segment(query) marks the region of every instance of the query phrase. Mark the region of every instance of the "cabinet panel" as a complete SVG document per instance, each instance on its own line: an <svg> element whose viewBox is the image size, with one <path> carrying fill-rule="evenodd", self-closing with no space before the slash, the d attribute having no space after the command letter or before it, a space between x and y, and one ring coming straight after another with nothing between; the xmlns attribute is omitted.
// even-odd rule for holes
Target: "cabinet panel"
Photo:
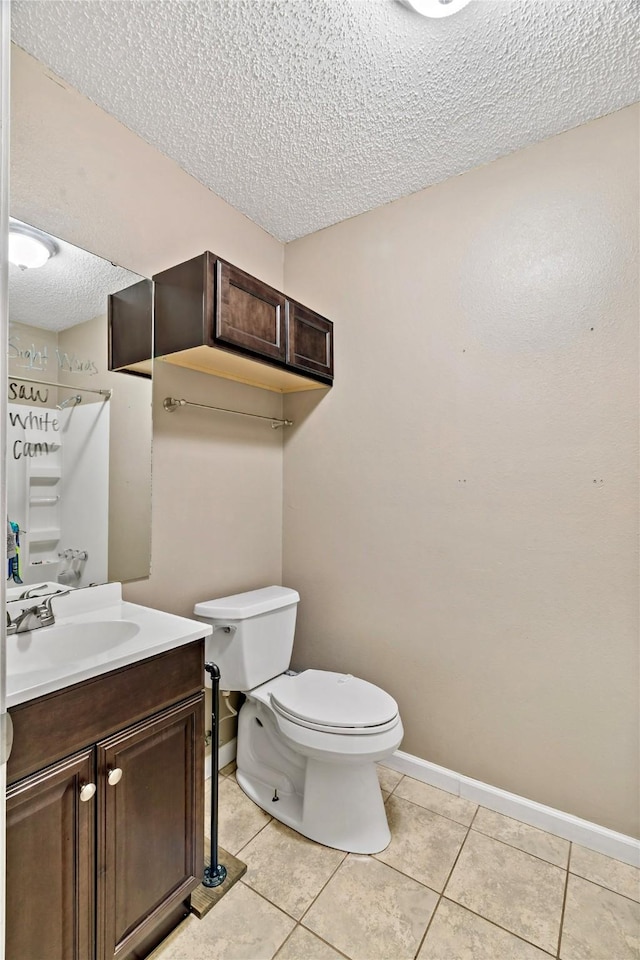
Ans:
<svg viewBox="0 0 640 960"><path fill-rule="evenodd" d="M216 292L217 304L215 328L215 338L217 342L226 343L248 350L260 356L285 361L284 320L285 298L281 293L232 265L218 259L216 266Z"/></svg>
<svg viewBox="0 0 640 960"><path fill-rule="evenodd" d="M284 393L330 386L333 378L333 346L332 323L300 304L287 300L284 294L208 251L199 256L154 275L154 356L166 362ZM292 339L289 344L287 328Z"/></svg>
<svg viewBox="0 0 640 960"><path fill-rule="evenodd" d="M203 725L203 697L201 693L189 700L98 744L99 817L98 860L98 911L104 922L98 926L98 958L128 957L139 943L158 925L163 915L186 901L191 890L200 882L203 868ZM117 783L109 784L109 775L114 769L123 773L110 776Z"/></svg>
<svg viewBox="0 0 640 960"><path fill-rule="evenodd" d="M154 276L153 330L154 357L162 357L181 351L203 345L210 345L213 341L213 311L214 307L213 286L215 258L208 252L185 262L174 266Z"/></svg>
<svg viewBox="0 0 640 960"><path fill-rule="evenodd" d="M7 790L7 895L6 960L86 960L94 955L94 838L95 796L83 803L80 798L81 786L94 780L93 750L88 749L18 783Z"/></svg>
<svg viewBox="0 0 640 960"><path fill-rule="evenodd" d="M297 369L333 378L333 326L332 322L297 302L287 300L287 364Z"/></svg>
<svg viewBox="0 0 640 960"><path fill-rule="evenodd" d="M145 279L108 297L108 369L151 376L150 360L152 355L152 308L153 286L151 281Z"/></svg>

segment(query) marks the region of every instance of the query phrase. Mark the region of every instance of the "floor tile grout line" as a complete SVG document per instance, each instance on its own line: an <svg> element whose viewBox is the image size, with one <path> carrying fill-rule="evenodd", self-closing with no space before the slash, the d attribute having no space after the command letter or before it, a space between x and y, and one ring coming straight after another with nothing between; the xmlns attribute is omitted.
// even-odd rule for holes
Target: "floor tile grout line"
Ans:
<svg viewBox="0 0 640 960"><path fill-rule="evenodd" d="M518 852L556 869L567 872L567 867L563 867L546 860L519 847L516 847L504 840L485 834L478 830L470 826L474 833L484 837Z"/></svg>
<svg viewBox="0 0 640 960"><path fill-rule="evenodd" d="M343 851L344 855L331 874L315 896L305 909L299 921L301 923L324 890L331 881L348 857L350 853ZM305 929L309 929L306 926Z"/></svg>
<svg viewBox="0 0 640 960"><path fill-rule="evenodd" d="M248 840L241 846L237 852L232 855L239 858L240 853L262 832L276 818L270 817L268 821Z"/></svg>
<svg viewBox="0 0 640 960"><path fill-rule="evenodd" d="M559 959L561 948L565 913L569 882L571 857L573 848L573 844L570 844L569 854L567 862L567 869L563 894L563 899L562 903L558 936L556 955Z"/></svg>
<svg viewBox="0 0 640 960"><path fill-rule="evenodd" d="M567 867L560 865L537 854L534 854L508 841L485 832L481 829L473 826L474 832L486 837L494 840L521 852L534 857L537 859L563 870L567 870ZM570 843L570 841L565 842Z"/></svg>
<svg viewBox="0 0 640 960"><path fill-rule="evenodd" d="M384 864L406 878L413 880L432 892L438 896L438 900L420 943L416 956L422 947L442 900L446 899L492 925L510 935L515 937L525 943L529 943L537 949L551 957L554 956L538 944L525 938L511 930L502 926L494 921L477 913L464 904L460 904L455 900L446 897L445 893L452 874L472 829L477 833L503 845L532 857L552 867L565 870L566 876L562 910L561 914L560 931L558 946L558 957L559 953L564 920L564 908L566 900L566 895L570 870L570 864L571 856L569 855L567 866L564 868L543 859L497 838L484 834L474 826L475 821L479 813L480 809L484 809L481 805L477 805L471 823L467 826L456 821L450 821L466 828L466 833L463 841L445 882L442 892L435 891L425 883L420 881L399 869L389 864ZM305 910L300 918L293 917L282 908L257 891L250 887L248 883L243 884L250 889L268 903L277 909L291 920L293 920L295 925L300 926L317 937L318 935L310 928L304 925L303 921L311 908L331 881L337 872L347 859L348 855L346 852L341 861L336 867ZM260 828L254 835L240 850L244 850L275 818L270 817L269 821ZM578 878L595 886L605 889L610 889L602 885L575 874ZM424 807L419 804L412 804L415 806L421 807L438 816L443 816L437 812ZM623 894L619 894L615 891L611 890L612 893L622 896L631 902L636 902L631 898L627 897ZM335 950L338 949L326 941L322 941ZM372 855L374 859L378 859L376 855ZM444 819L451 820L451 818L444 817ZM572 845L570 845L570 852L571 854ZM283 944L277 949L280 950ZM398 781L397 787L401 781ZM405 801L411 803L413 801ZM383 863L385 861L377 861Z"/></svg>
<svg viewBox="0 0 640 960"><path fill-rule="evenodd" d="M445 889L454 870L471 829L471 824L475 818L477 809L468 828L453 863L447 875L441 891L439 893L437 902L414 956L416 959L423 946L429 931L443 898Z"/></svg>
<svg viewBox="0 0 640 960"><path fill-rule="evenodd" d="M468 828L469 824L456 820L451 816L444 814L439 811L435 810L432 808L416 802L407 798L403 797L400 795L395 795L395 791L393 795L394 795L396 799L400 799L405 802L410 803L414 806L419 807L417 808L428 810L428 811L444 818L450 821L458 824L463 827ZM477 808L473 815L472 820L474 819L477 812ZM473 802L472 800L468 802Z"/></svg>
<svg viewBox="0 0 640 960"><path fill-rule="evenodd" d="M492 811L491 808L484 807L480 804L477 804L470 824L463 823L451 816L443 813L428 806L416 802L400 795L397 795L396 798L412 804L422 809L425 809L432 813L442 817L463 827L472 827L478 833L512 848L528 854L552 866L556 866L560 869L567 869L567 868L530 852L507 841L487 833L478 827L473 826L478 814L482 808L494 813L498 813L498 811ZM552 837L559 840L566 840L562 837L549 831L545 831L512 817L509 817L503 814L499 815L518 823ZM388 798L395 793L395 787L392 795L391 793ZM454 794L449 794L453 797L458 796ZM413 779L406 776L404 779ZM448 791L441 791L447 794ZM414 781L419 783L422 781ZM399 786L400 781L396 786ZM570 843L570 841L565 842Z"/></svg>
<svg viewBox="0 0 640 960"><path fill-rule="evenodd" d="M640 900L614 889L606 884L598 882L569 869L568 872L571 876L605 890L610 893L619 896L632 903L640 904Z"/></svg>
<svg viewBox="0 0 640 960"><path fill-rule="evenodd" d="M273 956L272 960L277 960L277 956L294 934L295 930L299 927L299 923L296 923L283 942L277 949Z"/></svg>
<svg viewBox="0 0 640 960"><path fill-rule="evenodd" d="M319 891L304 910L300 918L295 917L287 912L286 909L270 900L267 895L256 889L243 877L241 880L247 887L260 895L264 899L283 912L299 925L306 914L322 891L335 874L348 855L346 853L340 862L332 872L330 876ZM248 875L249 865L248 866L246 877Z"/></svg>
<svg viewBox="0 0 640 960"><path fill-rule="evenodd" d="M473 818L474 820L479 810L486 810L492 813L494 813L506 819L511 820L519 824L560 840L564 840L568 843L571 843L565 837L561 837L560 835L549 830L545 830L542 828L526 822L515 817L513 817L491 808L478 803L476 806L476 810ZM411 780L411 781L419 784L423 784L435 790L438 790L443 793L454 798L462 800L471 803L476 802L460 795L436 786L425 781L418 780L406 774L405 774L394 788L393 794L403 780ZM434 810L430 807L415 802L399 795L398 795L400 799L407 800L407 802L413 803L417 806L422 806L426 809L428 809L435 813L448 819L454 820L456 822L461 823L452 817L446 814L441 813L440 811ZM618 860L614 857L610 857L605 854L603 855L617 863L625 863L627 862ZM476 827L477 832L484 832ZM463 826L467 826L467 824L462 823ZM483 834L487 836L492 836L488 834ZM393 769L392 767L387 769ZM519 847L514 849L520 849ZM538 859L543 859L539 857Z"/></svg>
<svg viewBox="0 0 640 960"><path fill-rule="evenodd" d="M550 830L544 830L543 828L530 824L525 821L485 806L482 804L477 804L473 819L474 821L480 809L493 813L522 825L531 829L571 844L572 842ZM436 786L425 781L419 780L407 774L403 774L401 778L388 796L394 794L397 788L403 780L409 780L418 784L423 784L435 790L437 790L449 796L472 803L476 802L467 798L448 790ZM458 823L453 817L449 816L422 804L417 803L402 796L398 795L399 799L405 800L417 806L421 806L425 809ZM633 864L629 864L625 861L605 854L600 854L615 863L619 863L633 867ZM498 839L490 835L475 827L474 829L478 832L493 839ZM620 892L598 883L597 886L603 886L615 893ZM554 866L559 866L551 861L544 861ZM631 897L626 897L634 902L640 902ZM572 875L580 877L580 874L575 873ZM514 847L514 849L523 849L518 847ZM581 878L588 880L587 876ZM541 856L536 859L544 859ZM622 896L627 896L624 894L618 894ZM384 769L389 769L394 770L390 767ZM467 826L465 823L460 825ZM534 853L529 855L536 856ZM524 850L521 852L530 852ZM499 841L505 843L507 841ZM506 843L510 846L514 845ZM592 851L597 853L599 851Z"/></svg>
<svg viewBox="0 0 640 960"><path fill-rule="evenodd" d="M391 791L389 791L389 796L386 798L389 799L395 792L395 791L405 778L405 775L401 775L400 779L396 783Z"/></svg>
<svg viewBox="0 0 640 960"><path fill-rule="evenodd" d="M546 830L533 824L528 823L525 821L501 812L490 807L487 807L482 804L478 804L478 808L489 812L522 825L530 829L569 843L570 841L556 833L550 830Z"/></svg>
<svg viewBox="0 0 640 960"><path fill-rule="evenodd" d="M450 871L446 881L441 895L440 896L440 900L437 906L439 907L441 899L445 899L464 909L483 920L491 924L501 930L515 937L523 942L533 946L545 953L550 957L555 956L544 948L539 945L539 944L527 939L521 935L505 927L493 920L473 910L465 904L460 903L454 899L446 896L446 890L458 860L462 853L462 851L473 828L473 823L477 815L478 811L475 812L473 820L468 829L467 834L459 851L455 861ZM425 938L428 931L428 927L425 933ZM518 848L510 848L514 850ZM430 926L432 921L430 921L429 926ZM493 837L488 839L494 839ZM519 852L525 852L524 850ZM548 865L552 866L554 865L550 864ZM435 917L435 910L434 915Z"/></svg>
<svg viewBox="0 0 640 960"><path fill-rule="evenodd" d="M300 928L306 932L309 933L338 954L338 956L344 958L344 960L352 960L349 956L341 951L318 934L306 927L299 921L296 924L296 925L287 938L278 950L281 950L284 945L293 935L296 929ZM277 956L273 960L277 960Z"/></svg>
<svg viewBox="0 0 640 960"><path fill-rule="evenodd" d="M281 907L276 904L272 901L264 894L250 886L244 879L245 874L238 882L272 907L277 910L294 923L294 928L300 921L294 917ZM279 950L282 945L282 943L278 949Z"/></svg>
<svg viewBox="0 0 640 960"><path fill-rule="evenodd" d="M626 895L603 884L577 874L572 871L567 871L570 875L578 880L596 887L625 900L633 904L640 905L640 901Z"/></svg>
<svg viewBox="0 0 640 960"><path fill-rule="evenodd" d="M443 892L441 899L458 907L464 910L503 932L508 934L521 942L533 947L548 957L557 960L557 955L553 953L531 940L529 940L521 934L514 931L487 917L468 906L446 896Z"/></svg>
<svg viewBox="0 0 640 960"><path fill-rule="evenodd" d="M402 876L406 879L408 879L416 883L438 896L441 895L439 891L430 886L426 883L407 873L398 867L379 859L378 854L365 855L368 856Z"/></svg>

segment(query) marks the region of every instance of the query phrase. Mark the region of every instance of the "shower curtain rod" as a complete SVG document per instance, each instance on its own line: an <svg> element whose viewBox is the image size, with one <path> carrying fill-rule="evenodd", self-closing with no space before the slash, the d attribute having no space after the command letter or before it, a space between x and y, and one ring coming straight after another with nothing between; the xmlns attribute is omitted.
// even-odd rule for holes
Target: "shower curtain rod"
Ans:
<svg viewBox="0 0 640 960"><path fill-rule="evenodd" d="M163 408L169 412L173 412L180 407L191 406L199 408L249 417L270 421L273 429L277 429L281 427L293 426L293 421L272 417L210 405L193 402L183 399L177 399L168 397L164 399Z"/></svg>
<svg viewBox="0 0 640 960"><path fill-rule="evenodd" d="M99 389L82 387L74 385L64 384L24 377L9 374L7 379L30 383L38 385L83 392L89 392L103 396L107 400L111 399L113 391L110 389Z"/></svg>

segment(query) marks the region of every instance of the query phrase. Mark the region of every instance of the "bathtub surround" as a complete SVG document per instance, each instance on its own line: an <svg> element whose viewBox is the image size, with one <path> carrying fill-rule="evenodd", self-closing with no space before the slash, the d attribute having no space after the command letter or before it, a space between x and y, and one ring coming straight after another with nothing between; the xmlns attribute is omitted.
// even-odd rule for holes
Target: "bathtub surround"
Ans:
<svg viewBox="0 0 640 960"><path fill-rule="evenodd" d="M404 749L417 757L626 834L638 836L636 488L636 277L632 269L637 238L638 110L629 108L285 247L19 50L14 51L12 213L146 276L210 249L336 321L336 384L328 395L288 398L158 364L155 385L152 577L126 587L127 599L188 616L197 600L281 582L302 594L295 659L301 665L354 672L385 688L399 701L407 732ZM294 419L287 437L258 423L193 411L181 421L160 409L166 395Z"/></svg>

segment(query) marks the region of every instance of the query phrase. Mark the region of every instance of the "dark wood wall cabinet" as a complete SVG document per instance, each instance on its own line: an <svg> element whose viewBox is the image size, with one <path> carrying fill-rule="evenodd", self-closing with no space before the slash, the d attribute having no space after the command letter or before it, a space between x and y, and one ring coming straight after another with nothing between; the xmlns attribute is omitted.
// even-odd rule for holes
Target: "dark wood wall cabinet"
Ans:
<svg viewBox="0 0 640 960"><path fill-rule="evenodd" d="M148 954L189 911L189 894L200 881L203 869L203 641L196 642L11 709L16 737L8 768L7 813L7 889L6 960L138 960ZM90 740L79 750L76 743L88 736ZM45 760L46 766L23 775ZM71 745L72 754L59 757ZM65 716L62 728L55 722Z"/></svg>
<svg viewBox="0 0 640 960"><path fill-rule="evenodd" d="M151 280L145 279L108 296L108 369L148 377L152 376L152 347L153 325L152 317L153 299L153 285Z"/></svg>
<svg viewBox="0 0 640 960"><path fill-rule="evenodd" d="M206 253L155 275L153 279L153 356L166 362L285 393L331 386L333 379L333 325L331 321L215 255ZM141 300L129 289L110 297L110 369L140 369L139 341L133 342Z"/></svg>

